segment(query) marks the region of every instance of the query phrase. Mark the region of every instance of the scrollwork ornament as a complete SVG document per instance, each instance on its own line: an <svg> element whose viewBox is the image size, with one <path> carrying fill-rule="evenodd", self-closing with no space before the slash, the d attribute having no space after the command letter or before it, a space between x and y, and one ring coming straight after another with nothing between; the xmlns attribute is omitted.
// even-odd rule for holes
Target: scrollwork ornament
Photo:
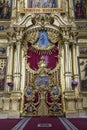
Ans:
<svg viewBox="0 0 87 130"><path fill-rule="evenodd" d="M39 36L39 31L32 31L28 33L26 39L26 41L32 44L36 43L37 40Z"/></svg>
<svg viewBox="0 0 87 130"><path fill-rule="evenodd" d="M56 43L61 40L60 34L57 32L55 30L54 34L53 31L47 31L48 37L48 38L52 43Z"/></svg>

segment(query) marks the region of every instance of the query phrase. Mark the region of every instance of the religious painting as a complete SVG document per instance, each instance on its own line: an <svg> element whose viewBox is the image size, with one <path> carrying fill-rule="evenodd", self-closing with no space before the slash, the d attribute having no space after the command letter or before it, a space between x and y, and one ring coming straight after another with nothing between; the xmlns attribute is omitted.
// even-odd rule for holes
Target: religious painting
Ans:
<svg viewBox="0 0 87 130"><path fill-rule="evenodd" d="M7 20L11 18L12 6L12 0L0 0L0 20Z"/></svg>
<svg viewBox="0 0 87 130"><path fill-rule="evenodd" d="M5 58L0 57L0 89L1 91L4 90L5 84L6 69L7 59Z"/></svg>
<svg viewBox="0 0 87 130"><path fill-rule="evenodd" d="M35 45L34 43L32 46L32 47L38 50L48 50L54 48L55 45L51 43L51 42L48 37L49 37L47 31L43 30L41 30L40 29L38 38Z"/></svg>
<svg viewBox="0 0 87 130"><path fill-rule="evenodd" d="M6 56L6 48L0 47L0 57L2 57Z"/></svg>
<svg viewBox="0 0 87 130"><path fill-rule="evenodd" d="M44 77L38 77L36 80L36 86L38 86L38 87L42 85L47 86L49 85L49 80L47 76L42 76Z"/></svg>
<svg viewBox="0 0 87 130"><path fill-rule="evenodd" d="M87 1L85 0L74 0L74 6L75 18L78 19L82 19L86 18L86 14L87 6Z"/></svg>
<svg viewBox="0 0 87 130"><path fill-rule="evenodd" d="M87 56L87 47L79 47L79 48L80 55L84 56L82 55Z"/></svg>
<svg viewBox="0 0 87 130"><path fill-rule="evenodd" d="M49 42L48 37L46 31L42 30L44 31L40 31L39 34L39 38L37 42L37 45L41 46L43 49L43 47L47 47L50 43L50 40Z"/></svg>
<svg viewBox="0 0 87 130"><path fill-rule="evenodd" d="M84 91L86 90L87 92L87 57L79 57L78 60L79 70L80 76L80 80L81 90Z"/></svg>
<svg viewBox="0 0 87 130"><path fill-rule="evenodd" d="M5 25L0 25L0 31L3 31L5 29L4 26Z"/></svg>
<svg viewBox="0 0 87 130"><path fill-rule="evenodd" d="M6 56L6 48L0 48L0 91L3 91L5 86L5 82L6 70L7 59Z"/></svg>
<svg viewBox="0 0 87 130"><path fill-rule="evenodd" d="M9 25L5 25L1 24L0 27L0 31L8 30L9 29Z"/></svg>
<svg viewBox="0 0 87 130"><path fill-rule="evenodd" d="M30 8L56 8L57 6L57 0L27 0L27 7Z"/></svg>

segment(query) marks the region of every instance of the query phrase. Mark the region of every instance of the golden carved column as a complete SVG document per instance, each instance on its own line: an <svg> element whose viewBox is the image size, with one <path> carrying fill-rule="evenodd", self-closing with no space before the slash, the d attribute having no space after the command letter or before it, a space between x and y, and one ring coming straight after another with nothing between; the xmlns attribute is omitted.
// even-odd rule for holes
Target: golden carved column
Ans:
<svg viewBox="0 0 87 130"><path fill-rule="evenodd" d="M66 0L61 0L61 7L63 10L64 11L68 11L68 1Z"/></svg>
<svg viewBox="0 0 87 130"><path fill-rule="evenodd" d="M71 90L71 66L70 68L71 64L71 62L70 58L71 60L71 55L69 46L69 42L67 40L65 43L65 62L64 60L65 68L65 82L66 90Z"/></svg>
<svg viewBox="0 0 87 130"><path fill-rule="evenodd" d="M14 91L19 91L20 89L21 73L21 42L17 42L16 45L17 43L14 57L14 63L15 61L14 66Z"/></svg>
<svg viewBox="0 0 87 130"><path fill-rule="evenodd" d="M16 21L16 0L13 0L12 3L12 16L11 20L12 22Z"/></svg>
<svg viewBox="0 0 87 130"><path fill-rule="evenodd" d="M26 0L22 0L24 1L24 8L28 8L29 4L27 3L30 1Z"/></svg>
<svg viewBox="0 0 87 130"><path fill-rule="evenodd" d="M78 65L78 59L76 57L76 69L77 67L76 71L77 75L79 74ZM79 47L80 46L76 45L76 55L78 58L79 54Z"/></svg>
<svg viewBox="0 0 87 130"><path fill-rule="evenodd" d="M72 50L73 64L73 80L80 82L79 81L79 74L78 65L78 61L77 57L79 56L79 47L77 45L73 44L72 46ZM78 91L79 88L77 87L79 86L75 87L75 92L77 96L79 92L78 93L79 89Z"/></svg>
<svg viewBox="0 0 87 130"><path fill-rule="evenodd" d="M20 8L25 8L25 4L26 0L21 0L20 4Z"/></svg>
<svg viewBox="0 0 87 130"><path fill-rule="evenodd" d="M14 50L13 45L8 45L7 50L8 63L7 68L7 78L6 82L12 82L13 78L13 62L14 52L13 48ZM6 91L9 91L9 89L6 83Z"/></svg>
<svg viewBox="0 0 87 130"><path fill-rule="evenodd" d="M17 15L16 20L17 23L19 19L20 21L20 0L17 0L16 7L17 8L16 11Z"/></svg>
<svg viewBox="0 0 87 130"><path fill-rule="evenodd" d="M20 91L21 83L21 44L22 40L21 42L22 36L23 32L22 34L22 28L20 27L15 27L16 33L16 46L14 58L14 91Z"/></svg>
<svg viewBox="0 0 87 130"><path fill-rule="evenodd" d="M25 80L26 76L25 78L25 73L26 69L25 71L26 67L25 69L26 65L25 57L25 53L22 47L22 51L21 54L22 52L21 56L22 54L21 62L22 60L21 64L22 62L21 69L22 67L21 72L21 76L22 74L21 79L21 87L22 97L20 98L22 98L20 106L20 112L22 113L24 105L24 90L25 84Z"/></svg>
<svg viewBox="0 0 87 130"><path fill-rule="evenodd" d="M59 8L61 8L61 0L57 0L58 9Z"/></svg>
<svg viewBox="0 0 87 130"><path fill-rule="evenodd" d="M73 0L71 0L73 1L69 0L69 4L68 2L69 6L68 4L69 8L68 6L69 10L68 9L69 12L69 17L75 18L74 17L74 9Z"/></svg>
<svg viewBox="0 0 87 130"><path fill-rule="evenodd" d="M73 73L74 77L78 75L78 65L77 60L78 52L77 48L78 50L78 45L77 47L74 43L72 46L72 50L73 62Z"/></svg>

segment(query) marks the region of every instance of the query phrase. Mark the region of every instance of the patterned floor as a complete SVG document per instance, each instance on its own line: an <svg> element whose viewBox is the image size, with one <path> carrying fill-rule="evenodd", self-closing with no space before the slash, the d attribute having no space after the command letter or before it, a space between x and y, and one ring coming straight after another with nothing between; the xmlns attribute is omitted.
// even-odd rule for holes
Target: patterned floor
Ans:
<svg viewBox="0 0 87 130"><path fill-rule="evenodd" d="M22 118L18 119L0 119L0 130L87 130L87 118L75 118L67 119L63 117L23 117L25 118L20 119Z"/></svg>

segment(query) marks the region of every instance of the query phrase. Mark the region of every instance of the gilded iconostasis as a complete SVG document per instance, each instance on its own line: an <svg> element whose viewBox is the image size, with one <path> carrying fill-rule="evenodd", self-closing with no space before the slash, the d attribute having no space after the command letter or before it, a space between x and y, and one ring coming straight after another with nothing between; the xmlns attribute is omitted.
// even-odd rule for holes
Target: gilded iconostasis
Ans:
<svg viewBox="0 0 87 130"><path fill-rule="evenodd" d="M37 115L39 116L44 115L52 115L56 116L77 112L79 116L80 108L84 114L85 113L83 109L87 107L87 72L87 12L87 0L0 0L0 93L0 97L5 97L0 100L1 105L0 110L8 113L11 108L12 114L17 112L22 115L34 116Z"/></svg>

